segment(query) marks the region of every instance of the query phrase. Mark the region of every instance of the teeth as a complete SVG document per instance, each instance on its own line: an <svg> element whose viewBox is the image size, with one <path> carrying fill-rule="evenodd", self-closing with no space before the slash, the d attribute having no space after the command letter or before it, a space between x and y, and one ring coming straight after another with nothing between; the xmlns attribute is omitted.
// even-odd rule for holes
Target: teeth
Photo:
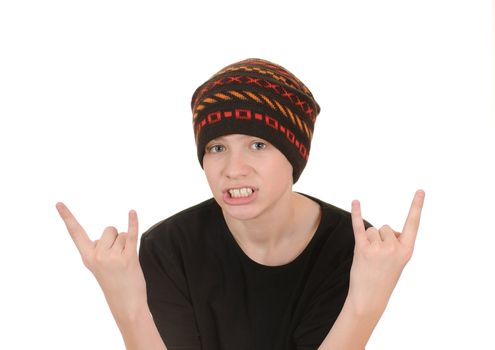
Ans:
<svg viewBox="0 0 495 350"><path fill-rule="evenodd" d="M231 197L236 198L246 197L250 196L253 192L254 191L250 188L240 188L238 189L232 189L228 191L230 193Z"/></svg>

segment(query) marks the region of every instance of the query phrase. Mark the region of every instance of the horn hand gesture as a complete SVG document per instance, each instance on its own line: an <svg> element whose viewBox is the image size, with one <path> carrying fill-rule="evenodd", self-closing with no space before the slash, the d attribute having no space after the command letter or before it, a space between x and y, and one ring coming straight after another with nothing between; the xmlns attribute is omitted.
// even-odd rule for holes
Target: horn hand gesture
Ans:
<svg viewBox="0 0 495 350"><path fill-rule="evenodd" d="M119 233L114 227L107 227L99 240L92 241L71 212L63 203L57 203L56 207L67 228L70 235L80 253L83 263L93 274L99 283L114 317L118 324L121 317L128 317L140 312L143 308L147 308L146 287L145 280L139 262L137 253L138 225L137 215L135 211L129 211L128 231Z"/></svg>
<svg viewBox="0 0 495 350"><path fill-rule="evenodd" d="M412 256L419 225L425 194L422 190L417 190L401 233L395 231L386 224L379 229L372 227L366 229L361 215L360 201L353 201L351 214L355 240L355 248L353 262L351 270L348 300L359 314L373 315L380 318L405 266Z"/></svg>

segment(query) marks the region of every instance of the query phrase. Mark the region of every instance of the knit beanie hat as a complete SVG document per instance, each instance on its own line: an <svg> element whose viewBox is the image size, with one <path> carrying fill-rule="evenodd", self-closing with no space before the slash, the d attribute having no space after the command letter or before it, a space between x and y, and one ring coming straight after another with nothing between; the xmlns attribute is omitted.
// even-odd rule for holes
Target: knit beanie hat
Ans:
<svg viewBox="0 0 495 350"><path fill-rule="evenodd" d="M193 114L193 123L198 157L201 167L205 150L206 144L214 138L230 134L243 134L259 137L268 141L284 154L293 167L293 183L297 181L307 162L316 118L320 110L319 106L308 88L295 76L284 68L278 65L265 60L252 58L235 63L225 67L196 89L192 97L191 106Z"/></svg>

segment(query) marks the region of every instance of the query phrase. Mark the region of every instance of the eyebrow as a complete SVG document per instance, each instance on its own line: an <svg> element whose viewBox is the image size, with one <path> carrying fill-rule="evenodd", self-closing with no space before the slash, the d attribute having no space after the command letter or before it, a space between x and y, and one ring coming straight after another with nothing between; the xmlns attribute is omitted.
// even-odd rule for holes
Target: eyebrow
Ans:
<svg viewBox="0 0 495 350"><path fill-rule="evenodd" d="M221 140L221 138L215 138L211 140L206 143L205 146L207 146L213 143L220 142Z"/></svg>

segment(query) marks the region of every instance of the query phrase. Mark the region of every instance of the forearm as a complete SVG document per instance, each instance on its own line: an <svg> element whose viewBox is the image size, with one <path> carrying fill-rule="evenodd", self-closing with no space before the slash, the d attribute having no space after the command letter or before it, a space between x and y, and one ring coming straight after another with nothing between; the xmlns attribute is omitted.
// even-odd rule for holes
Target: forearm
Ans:
<svg viewBox="0 0 495 350"><path fill-rule="evenodd" d="M349 293L340 314L318 350L363 350L382 314L405 266L412 255L424 200L424 191L418 190L415 195L405 224L402 233L395 232L387 225L382 226L379 230L374 227L366 228L361 213L359 201L353 201L351 215L355 241L355 247L350 276Z"/></svg>
<svg viewBox="0 0 495 350"><path fill-rule="evenodd" d="M123 337L124 342L127 350L168 350L163 342L156 326L152 318L151 314L147 305L143 305L135 314L129 315L118 315L114 314L114 317Z"/></svg>
<svg viewBox="0 0 495 350"><path fill-rule="evenodd" d="M318 349L321 350L363 350L365 347L372 333L382 314L379 310L371 311L362 311L355 307L351 300L347 299L340 314L323 342Z"/></svg>

